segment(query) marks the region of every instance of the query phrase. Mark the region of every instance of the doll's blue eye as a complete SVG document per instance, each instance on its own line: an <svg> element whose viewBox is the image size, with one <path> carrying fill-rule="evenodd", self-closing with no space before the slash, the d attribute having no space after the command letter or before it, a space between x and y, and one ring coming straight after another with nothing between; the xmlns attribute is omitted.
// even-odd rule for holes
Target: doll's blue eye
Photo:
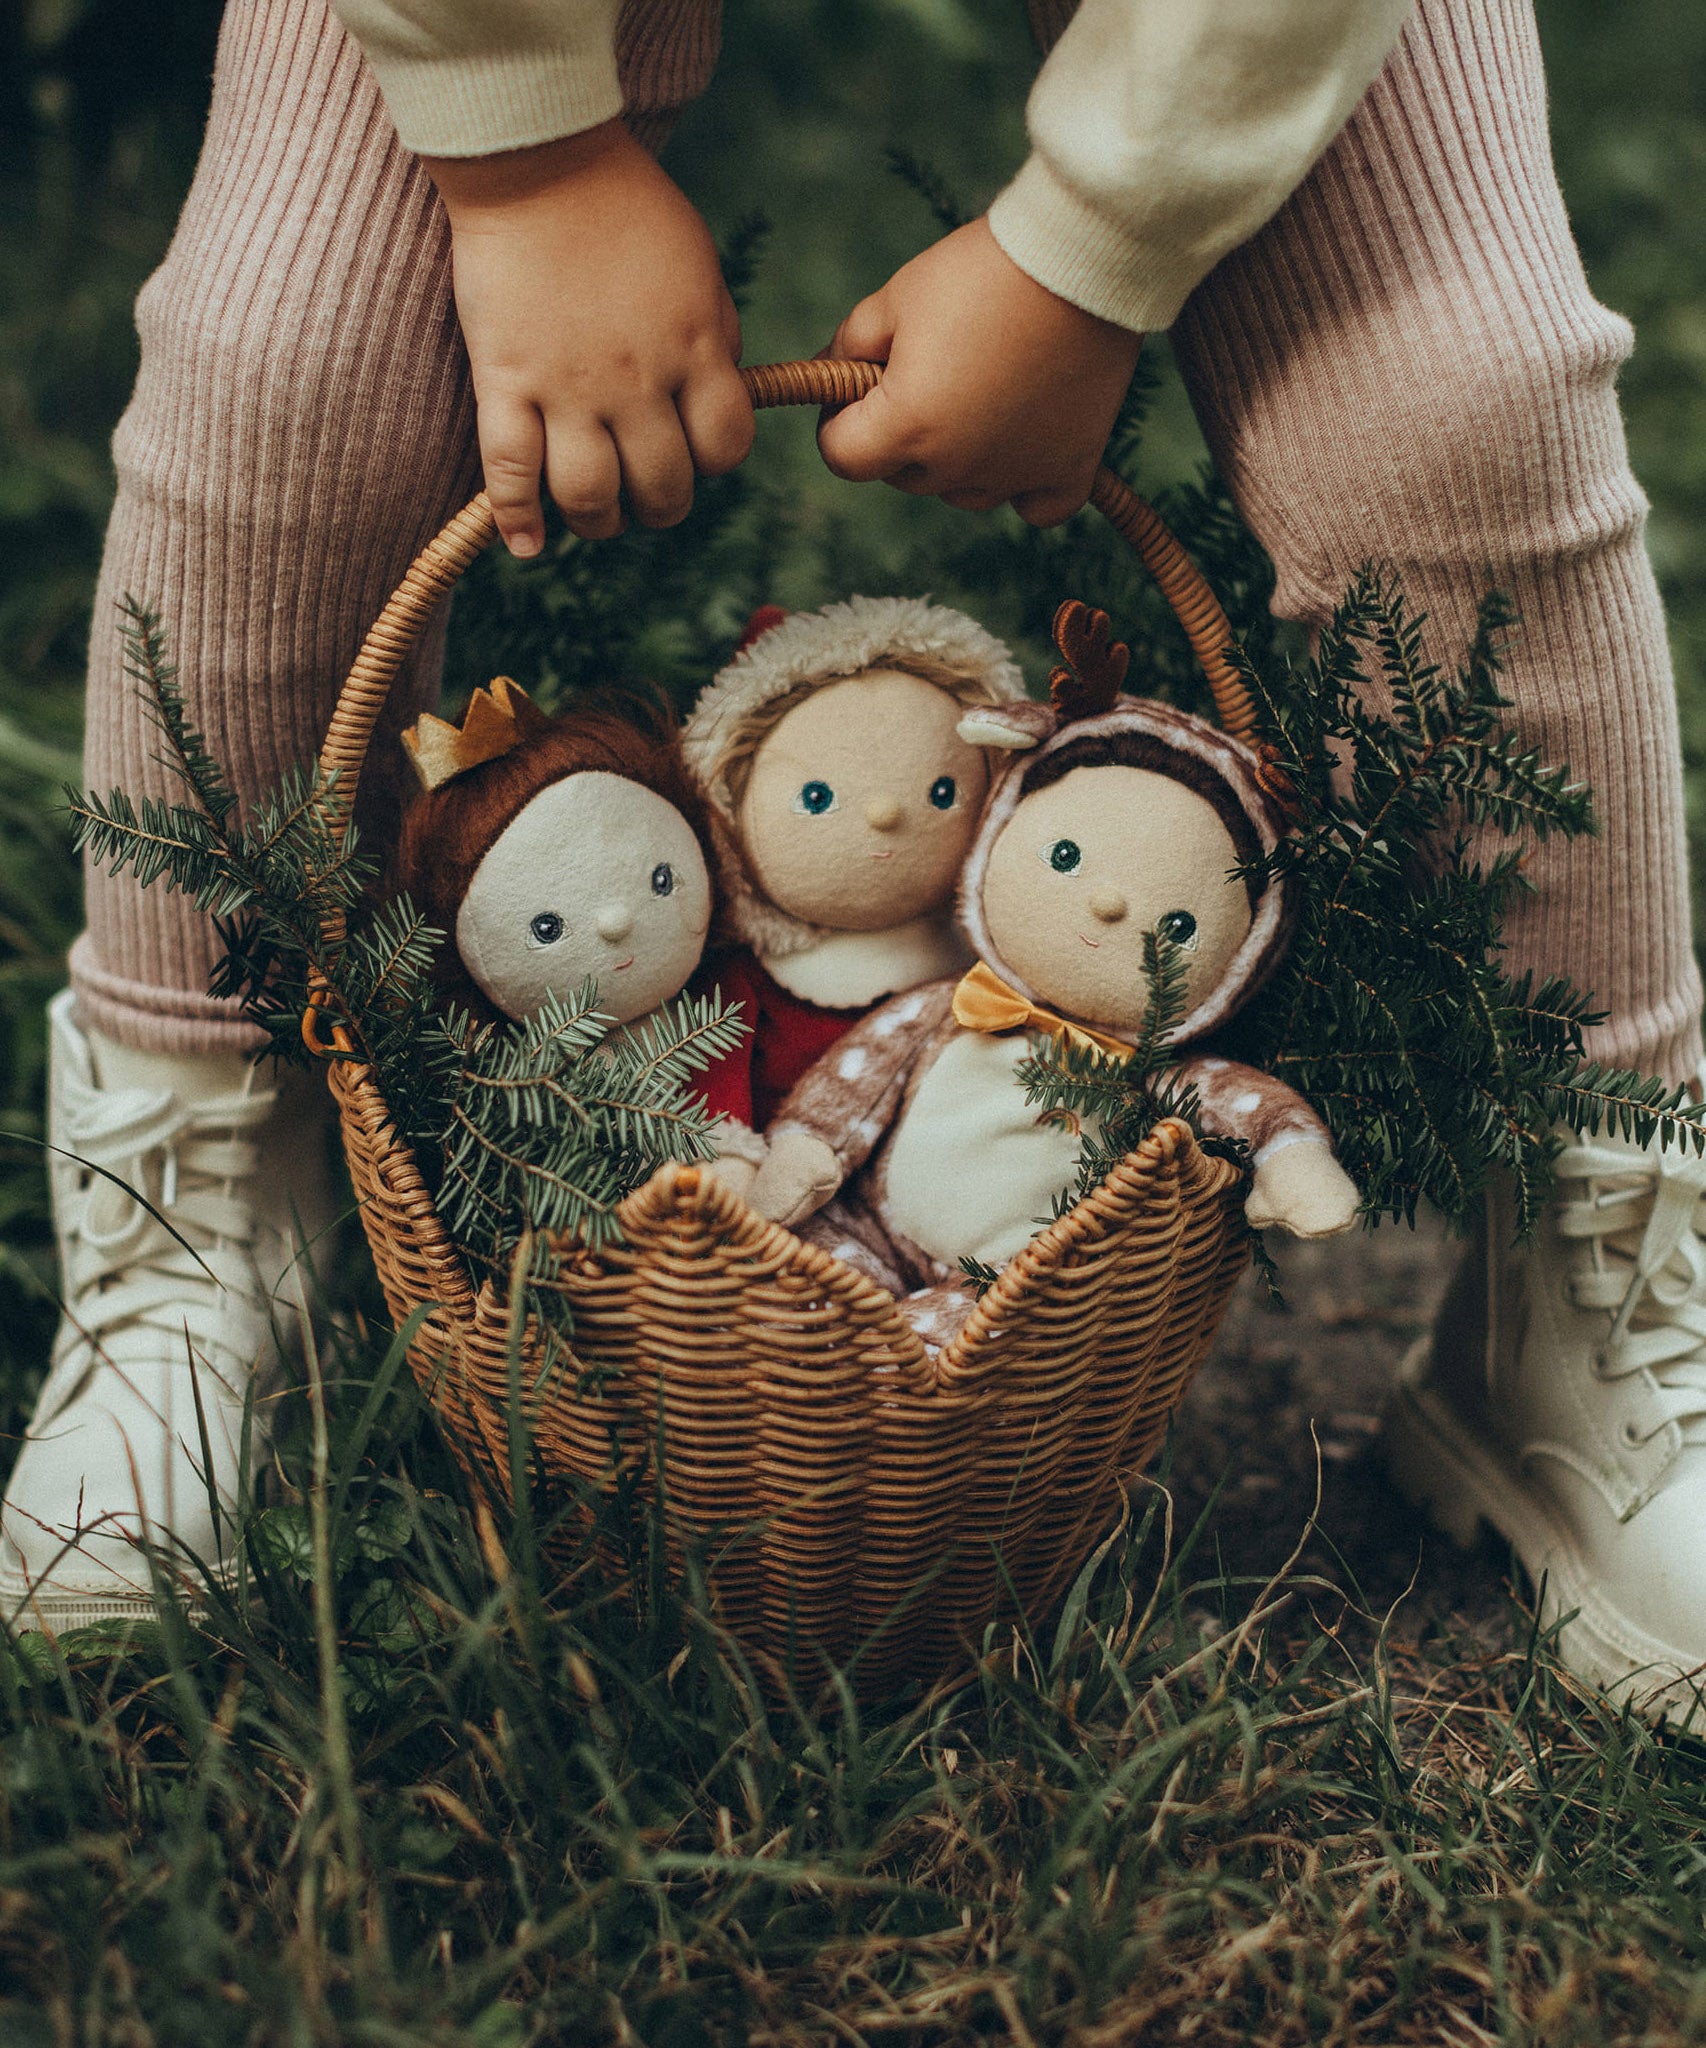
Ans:
<svg viewBox="0 0 1706 2048"><path fill-rule="evenodd" d="M1044 849L1044 858L1055 872L1065 874L1075 872L1082 863L1082 851L1078 843L1068 838L1061 838Z"/></svg>
<svg viewBox="0 0 1706 2048"><path fill-rule="evenodd" d="M820 780L808 781L801 789L795 803L795 808L810 816L821 816L837 808L835 794L830 785Z"/></svg>
<svg viewBox="0 0 1706 2048"><path fill-rule="evenodd" d="M653 894L658 897L667 897L674 891L676 877L670 863L662 862L653 869L650 880Z"/></svg>
<svg viewBox="0 0 1706 2048"><path fill-rule="evenodd" d="M1174 910L1166 913L1159 919L1156 929L1162 938L1177 946L1188 946L1196 939L1198 928L1197 921L1193 914L1184 910Z"/></svg>
<svg viewBox="0 0 1706 2048"><path fill-rule="evenodd" d="M954 805L957 793L957 785L954 778L944 775L936 779L932 784L929 791L929 801L933 807L943 811L950 810Z"/></svg>
<svg viewBox="0 0 1706 2048"><path fill-rule="evenodd" d="M555 912L543 912L533 917L529 929L533 942L541 946L552 946L562 937L565 927L563 918Z"/></svg>

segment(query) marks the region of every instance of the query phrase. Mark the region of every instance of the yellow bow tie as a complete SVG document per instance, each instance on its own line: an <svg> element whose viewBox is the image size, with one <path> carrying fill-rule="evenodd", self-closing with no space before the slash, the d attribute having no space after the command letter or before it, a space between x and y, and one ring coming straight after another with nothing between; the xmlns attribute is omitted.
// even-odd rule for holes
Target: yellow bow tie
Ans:
<svg viewBox="0 0 1706 2048"><path fill-rule="evenodd" d="M1135 1050L1130 1044L1087 1025L1073 1023L1023 997L982 962L973 966L956 986L951 1007L956 1021L967 1029L994 1034L1023 1028L1040 1031L1068 1042L1081 1050L1097 1050L1128 1061Z"/></svg>

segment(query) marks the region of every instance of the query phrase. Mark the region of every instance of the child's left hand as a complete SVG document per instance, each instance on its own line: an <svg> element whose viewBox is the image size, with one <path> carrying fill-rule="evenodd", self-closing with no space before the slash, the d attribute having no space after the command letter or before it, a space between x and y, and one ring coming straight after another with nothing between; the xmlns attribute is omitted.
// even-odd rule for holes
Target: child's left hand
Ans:
<svg viewBox="0 0 1706 2048"><path fill-rule="evenodd" d="M1022 517L1036 526L1054 525L1082 507L1137 361L1142 337L1078 309L1035 281L1006 255L982 218L953 232L908 263L842 321L826 355L885 362L883 385L822 423L818 443L830 470L852 480L885 480L910 493L939 496L960 509L985 510L1011 500Z"/></svg>

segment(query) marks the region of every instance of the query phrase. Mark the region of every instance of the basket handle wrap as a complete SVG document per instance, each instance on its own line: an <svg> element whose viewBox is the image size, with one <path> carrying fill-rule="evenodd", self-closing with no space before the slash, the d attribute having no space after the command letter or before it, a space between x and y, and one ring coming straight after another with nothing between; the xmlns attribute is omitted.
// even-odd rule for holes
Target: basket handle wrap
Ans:
<svg viewBox="0 0 1706 2048"><path fill-rule="evenodd" d="M482 490L421 551L367 635L337 701L318 762L323 775L336 778L326 809L335 824L348 817L366 754L392 683L435 607L497 535L491 506ZM1222 728L1237 738L1247 737L1256 717L1246 687L1227 654L1233 635L1225 613L1203 576L1150 505L1105 466L1096 473L1090 499L1139 555L1176 613L1207 676ZM881 379L880 364L820 359L748 367L739 372L755 408L849 403L867 394Z"/></svg>

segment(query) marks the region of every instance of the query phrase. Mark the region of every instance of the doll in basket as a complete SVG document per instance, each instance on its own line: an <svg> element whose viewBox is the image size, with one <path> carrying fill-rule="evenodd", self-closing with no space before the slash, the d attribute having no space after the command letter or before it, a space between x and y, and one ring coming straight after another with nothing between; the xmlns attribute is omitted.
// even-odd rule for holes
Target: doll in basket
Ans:
<svg viewBox="0 0 1706 2048"><path fill-rule="evenodd" d="M813 613L758 612L739 651L702 696L682 734L682 752L705 800L730 946L706 970L727 1000L742 1002L753 1033L745 1048L711 1075L706 1099L729 1120L761 1131L801 1073L880 1000L958 972L971 958L952 916L954 890L988 784L987 750L958 730L965 712L1020 700L1023 679L1005 647L968 616L921 599L857 597Z"/></svg>
<svg viewBox="0 0 1706 2048"><path fill-rule="evenodd" d="M1317 1238L1349 1228L1359 1200L1319 1118L1285 1082L1203 1049L1278 962L1288 935L1284 882L1254 879L1252 868L1275 844L1284 822L1257 754L1208 723L1157 702L1118 694L1127 650L1108 646L1106 616L1069 604L1057 620L1057 638L1073 666L1054 672L1051 704L1013 704L968 713L960 727L968 740L1009 750L980 817L959 893L963 922L978 958L970 972L891 999L843 1037L796 1085L773 1124L754 1204L900 1296L927 1341L946 1342L972 1306L957 1269L962 1256L1000 1267L1033 1236L1075 1171L1079 1132L1029 1106L1013 1071L1039 1032L1120 1054L1136 1041L1147 1005L1143 936L1157 930L1185 955L1186 1014L1173 1036L1182 1053L1168 1079L1196 1089L1204 1130L1248 1144L1254 1172L1245 1210L1250 1224Z"/></svg>
<svg viewBox="0 0 1706 2048"><path fill-rule="evenodd" d="M583 710L548 719L508 677L475 695L460 728L427 714L403 736L424 788L404 817L393 880L449 938L437 970L445 995L485 1021L527 1018L550 996L569 997L591 979L597 982L599 1009L621 1026L635 1025L682 992L699 964L713 910L704 810L683 769L673 733L651 733L609 712ZM739 1194L749 1190L762 1151L748 1126L718 1122L716 1175Z"/></svg>

